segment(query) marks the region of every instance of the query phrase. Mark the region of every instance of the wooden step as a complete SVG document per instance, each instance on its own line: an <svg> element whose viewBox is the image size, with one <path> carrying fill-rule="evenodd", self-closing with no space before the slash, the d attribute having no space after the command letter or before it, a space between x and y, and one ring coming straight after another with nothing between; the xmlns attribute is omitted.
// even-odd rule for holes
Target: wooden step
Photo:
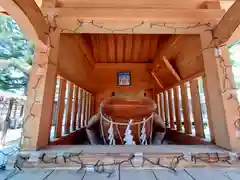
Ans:
<svg viewBox="0 0 240 180"><path fill-rule="evenodd" d="M45 150L35 151L22 151L15 156L15 160L9 161L9 165L16 163L21 168L41 168L60 169L64 168L79 169L87 169L90 171L94 171L113 170L119 168L119 167L127 169L136 168L146 169L165 168L171 170L196 167L240 167L240 161L239 154L226 151L213 146L195 146L191 147L191 146L165 145L161 146L95 146L59 146L51 147Z"/></svg>

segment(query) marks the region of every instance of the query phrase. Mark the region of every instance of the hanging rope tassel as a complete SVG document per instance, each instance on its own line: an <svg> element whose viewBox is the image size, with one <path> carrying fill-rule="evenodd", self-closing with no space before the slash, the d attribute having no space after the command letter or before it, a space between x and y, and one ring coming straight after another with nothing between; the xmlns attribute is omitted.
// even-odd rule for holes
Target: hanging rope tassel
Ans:
<svg viewBox="0 0 240 180"><path fill-rule="evenodd" d="M141 145L145 145L143 144L147 145L146 136L146 130L145 126L146 122L145 123L145 119L144 117L144 121L141 131L140 141Z"/></svg>
<svg viewBox="0 0 240 180"><path fill-rule="evenodd" d="M133 120L130 120L127 127L125 131L125 135L124 133L125 137L124 138L125 144L130 145L136 144L134 140L133 139L132 132L130 128Z"/></svg>
<svg viewBox="0 0 240 180"><path fill-rule="evenodd" d="M113 128L113 123L111 123L108 131L109 137L108 135L109 145L115 145L114 133Z"/></svg>

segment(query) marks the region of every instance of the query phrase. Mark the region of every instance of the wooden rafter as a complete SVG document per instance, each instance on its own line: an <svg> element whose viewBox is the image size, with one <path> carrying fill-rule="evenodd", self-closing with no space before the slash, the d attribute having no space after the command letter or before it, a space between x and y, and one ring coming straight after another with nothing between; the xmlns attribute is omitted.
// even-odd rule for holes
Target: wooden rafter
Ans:
<svg viewBox="0 0 240 180"><path fill-rule="evenodd" d="M239 26L240 22L240 12L239 14L240 6L240 0L236 0L231 7L230 7L221 20L214 30L213 32L213 36L217 39L219 45L226 42L231 36L237 27Z"/></svg>
<svg viewBox="0 0 240 180"><path fill-rule="evenodd" d="M167 68L178 81L181 81L181 78L173 67L169 62L167 58L164 56L163 55L163 60Z"/></svg>
<svg viewBox="0 0 240 180"><path fill-rule="evenodd" d="M160 88L164 88L164 87L157 76L156 76L155 72L152 71L151 73L153 77L157 83L160 87Z"/></svg>
<svg viewBox="0 0 240 180"><path fill-rule="evenodd" d="M157 53L158 52L160 52L156 54L154 59L153 62L153 69L156 69L158 65L159 64L160 64L162 60L162 56L168 54L170 48L171 49L172 49L180 39L181 36L177 35L172 37L162 46L164 47L158 47Z"/></svg>
<svg viewBox="0 0 240 180"><path fill-rule="evenodd" d="M93 56L93 53L91 52L91 48L82 36L82 35L78 36L77 35L77 40L80 47L83 53L84 53L88 60L92 68L94 67L96 61L95 60Z"/></svg>

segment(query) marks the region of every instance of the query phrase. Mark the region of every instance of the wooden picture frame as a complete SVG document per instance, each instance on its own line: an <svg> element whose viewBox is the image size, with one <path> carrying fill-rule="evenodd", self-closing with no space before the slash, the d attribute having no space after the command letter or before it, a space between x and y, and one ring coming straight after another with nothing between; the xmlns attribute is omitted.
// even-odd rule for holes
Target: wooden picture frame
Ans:
<svg viewBox="0 0 240 180"><path fill-rule="evenodd" d="M131 73L129 72L118 72L117 78L118 86L131 86Z"/></svg>

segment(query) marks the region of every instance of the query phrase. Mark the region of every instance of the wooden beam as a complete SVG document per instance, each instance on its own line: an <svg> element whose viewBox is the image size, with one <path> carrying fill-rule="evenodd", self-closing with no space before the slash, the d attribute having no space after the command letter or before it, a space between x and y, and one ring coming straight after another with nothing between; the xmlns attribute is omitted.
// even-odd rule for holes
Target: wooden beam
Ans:
<svg viewBox="0 0 240 180"><path fill-rule="evenodd" d="M151 63L96 63L94 67L96 69L100 68L103 69L132 69L130 70L136 69L134 70L141 69L147 69L145 70L149 69L150 70L152 66L151 67Z"/></svg>
<svg viewBox="0 0 240 180"><path fill-rule="evenodd" d="M187 92L187 88L186 84L182 84L180 85L181 91L181 97L183 110L184 122L184 129L186 133L191 134L192 134L190 115L189 108L188 97Z"/></svg>
<svg viewBox="0 0 240 180"><path fill-rule="evenodd" d="M57 116L56 123L55 138L60 138L62 135L62 127L63 117L65 104L65 100L66 84L66 80L62 78L60 78L59 95L58 99Z"/></svg>
<svg viewBox="0 0 240 180"><path fill-rule="evenodd" d="M149 1L143 0L130 0L132 1L126 0L117 1L107 0L88 1L84 0L58 0L59 6L62 7L76 7L89 8L94 7L103 8L101 7L110 8L116 7L121 8L178 8L193 9L197 7L201 4L207 0L185 0L180 2L175 0L170 0L166 1L162 0L147 0Z"/></svg>
<svg viewBox="0 0 240 180"><path fill-rule="evenodd" d="M198 85L198 79L193 79L195 80L190 81L191 95L192 105L192 109L194 121L196 135L195 133L195 137L196 136L200 138L204 138L205 137L204 132L203 120L202 115L200 100Z"/></svg>
<svg viewBox="0 0 240 180"><path fill-rule="evenodd" d="M240 22L240 15L239 11L240 7L240 0L236 0L233 4L228 10L219 23L215 28L213 32L213 34L214 38L218 38L216 40L219 45L220 45L226 42L231 36L237 27L239 26Z"/></svg>
<svg viewBox="0 0 240 180"><path fill-rule="evenodd" d="M159 47L158 48L157 52L154 58L152 67L154 68L152 69L156 69L159 63L160 65L162 60L163 60L163 56L168 57L168 54L171 53L171 49L178 43L181 38L181 36L177 35L171 37L166 41L168 42L165 42L163 46Z"/></svg>
<svg viewBox="0 0 240 180"><path fill-rule="evenodd" d="M160 88L164 88L162 84L158 78L157 77L155 73L153 72L151 72L152 75L155 80L159 86Z"/></svg>
<svg viewBox="0 0 240 180"><path fill-rule="evenodd" d="M181 79L177 72L176 71L173 67L169 62L167 58L164 56L163 55L163 60L167 68L178 81L181 81Z"/></svg>
<svg viewBox="0 0 240 180"><path fill-rule="evenodd" d="M194 73L190 75L184 79L179 82L176 83L170 86L166 87L163 87L165 88L161 90L163 91L168 90L168 89L173 88L176 86L178 86L187 82L188 81L193 80L191 79L196 79L196 78L204 76L206 74L203 72L198 72Z"/></svg>
<svg viewBox="0 0 240 180"><path fill-rule="evenodd" d="M92 68L94 67L96 61L95 60L93 56L93 53L91 51L92 47L89 46L89 45L83 37L82 35L78 35L80 36L76 36L77 43L80 45L81 50L83 53L87 58Z"/></svg>
<svg viewBox="0 0 240 180"><path fill-rule="evenodd" d="M71 82L67 82L69 83L68 86L67 106L66 117L65 132L67 134L71 133L70 132L71 117L72 113L72 104L73 88L73 84Z"/></svg>
<svg viewBox="0 0 240 180"><path fill-rule="evenodd" d="M128 8L71 8L45 8L42 10L49 13L53 13L58 15L57 19L70 17L71 18L87 20L98 20L131 21L138 21L142 22L143 21L155 23L164 23L162 22L171 23L181 23L186 24L199 22L200 23L217 22L221 19L224 14L224 10L212 9L181 9L175 8L177 9L155 8L157 9L149 8L134 9Z"/></svg>

